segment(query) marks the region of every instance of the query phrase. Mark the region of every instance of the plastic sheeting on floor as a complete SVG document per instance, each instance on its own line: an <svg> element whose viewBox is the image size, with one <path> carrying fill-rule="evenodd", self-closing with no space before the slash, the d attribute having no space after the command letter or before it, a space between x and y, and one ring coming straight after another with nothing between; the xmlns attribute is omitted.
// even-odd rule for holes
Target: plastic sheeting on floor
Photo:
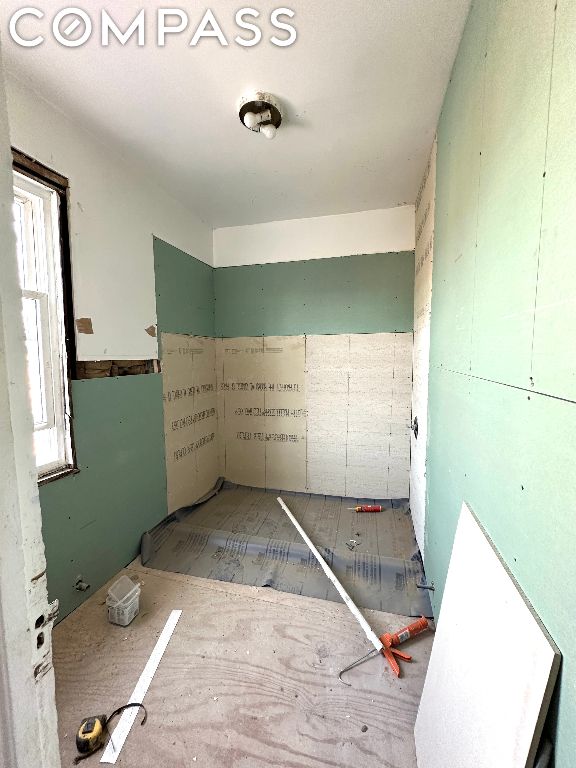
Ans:
<svg viewBox="0 0 576 768"><path fill-rule="evenodd" d="M418 588L424 577L406 502L351 499L265 490L225 484L221 491L201 505L176 513L144 535L142 541L142 563L151 568L255 586L269 586L281 591L341 602L340 598L275 498L280 494L357 604L363 607L409 616L432 615L428 592ZM383 504L384 508L381 513L360 513L350 510L358 501Z"/></svg>

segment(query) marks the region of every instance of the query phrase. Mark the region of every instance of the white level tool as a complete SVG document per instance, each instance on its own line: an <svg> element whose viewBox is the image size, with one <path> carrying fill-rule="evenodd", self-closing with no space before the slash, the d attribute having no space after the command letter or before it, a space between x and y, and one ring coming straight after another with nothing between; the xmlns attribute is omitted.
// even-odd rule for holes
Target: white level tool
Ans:
<svg viewBox="0 0 576 768"><path fill-rule="evenodd" d="M319 564L342 598L354 617L362 628L366 636L377 652L382 652L384 645L372 629L343 586L327 564L304 530L283 501L280 496L276 499L316 558Z"/></svg>
<svg viewBox="0 0 576 768"><path fill-rule="evenodd" d="M142 702L157 669L183 610L172 610L133 692L128 702ZM132 708L124 711L107 745L100 762L104 763L115 764L138 713L139 708Z"/></svg>

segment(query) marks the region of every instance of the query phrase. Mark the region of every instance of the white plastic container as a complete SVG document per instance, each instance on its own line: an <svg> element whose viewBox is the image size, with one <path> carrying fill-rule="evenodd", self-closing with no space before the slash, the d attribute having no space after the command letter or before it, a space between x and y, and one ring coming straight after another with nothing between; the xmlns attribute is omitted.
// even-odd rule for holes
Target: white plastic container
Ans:
<svg viewBox="0 0 576 768"><path fill-rule="evenodd" d="M109 622L115 624L122 626L128 626L139 612L140 584L135 583L127 576L123 574L109 589L106 601Z"/></svg>

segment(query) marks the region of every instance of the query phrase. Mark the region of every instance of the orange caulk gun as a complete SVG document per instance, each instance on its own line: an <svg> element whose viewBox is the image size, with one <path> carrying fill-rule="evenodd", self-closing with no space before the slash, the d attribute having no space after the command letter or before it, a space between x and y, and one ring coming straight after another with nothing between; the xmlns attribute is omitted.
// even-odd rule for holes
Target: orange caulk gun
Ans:
<svg viewBox="0 0 576 768"><path fill-rule="evenodd" d="M344 669L339 674L340 681L348 685L342 678L343 674L377 654L382 653L396 676L400 678L400 668L396 657L405 661L411 661L412 657L396 648L400 644L416 636L429 629L429 624L427 618L421 617L421 618L407 626L392 634L386 633L379 637L380 649L375 645L373 650Z"/></svg>
<svg viewBox="0 0 576 768"><path fill-rule="evenodd" d="M335 574L328 565L305 531L281 498L277 497L277 501L297 530L315 557L323 571L339 593L348 608L362 629L373 648L368 654L347 667L339 673L339 678L343 682L341 675L376 654L382 653L388 662L395 675L400 676L400 669L395 657L408 661L412 660L410 655L397 650L396 646L417 635L429 628L428 621L423 617L410 625L393 634L386 633L378 637Z"/></svg>

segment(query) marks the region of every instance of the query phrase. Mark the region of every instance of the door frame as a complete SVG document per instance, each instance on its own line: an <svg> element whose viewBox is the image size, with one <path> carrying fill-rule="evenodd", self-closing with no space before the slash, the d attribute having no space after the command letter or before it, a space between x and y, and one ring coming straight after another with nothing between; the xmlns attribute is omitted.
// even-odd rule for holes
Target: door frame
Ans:
<svg viewBox="0 0 576 768"><path fill-rule="evenodd" d="M0 709L4 719L0 731L0 764L17 768L60 768L60 763L51 636L57 605L48 603L45 558L35 459L33 451L33 425L28 393L21 296L17 270L16 249L12 218L13 185L12 178L12 160L3 69L0 50L0 244L0 407L0 585Z"/></svg>

